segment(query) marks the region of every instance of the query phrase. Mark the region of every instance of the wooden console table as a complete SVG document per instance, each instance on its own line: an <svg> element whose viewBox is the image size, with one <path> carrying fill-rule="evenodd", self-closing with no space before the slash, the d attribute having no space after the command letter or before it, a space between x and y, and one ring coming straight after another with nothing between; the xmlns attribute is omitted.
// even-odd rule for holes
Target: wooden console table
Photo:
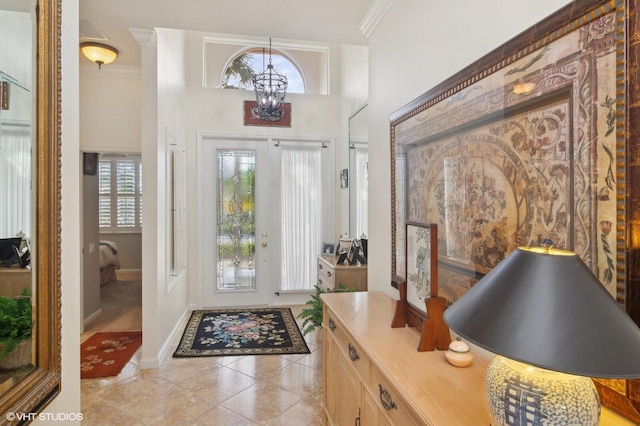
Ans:
<svg viewBox="0 0 640 426"><path fill-rule="evenodd" d="M485 398L484 383L488 360L475 359L469 367L457 368L447 362L443 351L423 352L416 351L421 334L414 328L390 328L396 301L382 292L360 292L356 293L329 293L320 295L324 303L323 332L324 389L323 395L324 424L329 425L470 425L489 425L490 421Z"/></svg>
<svg viewBox="0 0 640 426"><path fill-rule="evenodd" d="M390 328L396 301L382 292L358 292L354 293L327 293L321 295L324 307L323 320L323 425L345 425L432 425L436 426L465 425L489 426L490 422L484 388L488 360L476 357L468 368L457 368L447 362L443 351L417 352L420 333L414 328ZM601 413L600 426L634 425L603 407Z"/></svg>
<svg viewBox="0 0 640 426"><path fill-rule="evenodd" d="M317 265L317 275L318 285L324 289L333 289L341 283L347 288L354 288L361 291L367 291L367 264L362 265L336 264L338 256L319 255Z"/></svg>
<svg viewBox="0 0 640 426"><path fill-rule="evenodd" d="M25 288L31 292L32 288L32 272L30 268L24 268L11 267L7 268L0 268L0 296L20 296Z"/></svg>

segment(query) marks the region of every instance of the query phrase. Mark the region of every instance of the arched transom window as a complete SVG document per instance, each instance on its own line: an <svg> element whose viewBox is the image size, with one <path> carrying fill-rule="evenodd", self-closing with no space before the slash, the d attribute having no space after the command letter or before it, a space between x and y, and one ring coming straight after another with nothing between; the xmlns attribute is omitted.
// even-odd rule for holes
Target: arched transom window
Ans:
<svg viewBox="0 0 640 426"><path fill-rule="evenodd" d="M230 60L223 73L221 84L222 88L253 90L253 75L258 74L265 70L269 62L269 51L263 52L262 48L253 48L246 50ZM287 93L305 93L305 83L302 74L296 65L282 53L272 49L271 54L271 61L275 70L287 77L288 83Z"/></svg>

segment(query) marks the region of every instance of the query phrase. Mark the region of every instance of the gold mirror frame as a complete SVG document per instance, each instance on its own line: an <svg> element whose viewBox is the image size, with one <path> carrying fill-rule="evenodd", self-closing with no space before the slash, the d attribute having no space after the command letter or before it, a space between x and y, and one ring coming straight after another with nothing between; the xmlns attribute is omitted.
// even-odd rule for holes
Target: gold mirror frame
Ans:
<svg viewBox="0 0 640 426"><path fill-rule="evenodd" d="M0 419L8 420L6 413L35 413L41 410L59 394L61 383L61 337L60 260L61 162L61 113L60 102L61 74L60 70L61 40L61 0L39 0L36 9L37 35L36 113L37 139L34 144L36 152L36 165L35 184L36 190L35 211L36 223L34 255L35 261L35 331L35 369L0 397Z"/></svg>

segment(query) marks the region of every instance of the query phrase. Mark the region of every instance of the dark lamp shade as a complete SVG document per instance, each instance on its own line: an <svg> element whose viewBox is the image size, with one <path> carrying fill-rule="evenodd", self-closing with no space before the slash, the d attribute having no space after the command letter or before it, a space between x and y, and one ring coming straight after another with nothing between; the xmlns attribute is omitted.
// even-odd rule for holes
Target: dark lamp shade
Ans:
<svg viewBox="0 0 640 426"><path fill-rule="evenodd" d="M445 311L444 318L449 327L465 339L491 352L545 369L578 375L605 378L640 378L640 329L615 301L593 274L575 253L556 249L519 248L514 251Z"/></svg>

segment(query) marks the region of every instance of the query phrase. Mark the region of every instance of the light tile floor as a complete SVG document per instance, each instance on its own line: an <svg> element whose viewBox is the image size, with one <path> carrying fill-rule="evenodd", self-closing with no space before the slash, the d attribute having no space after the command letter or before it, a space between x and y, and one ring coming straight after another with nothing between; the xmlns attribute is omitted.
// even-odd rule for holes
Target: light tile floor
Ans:
<svg viewBox="0 0 640 426"><path fill-rule="evenodd" d="M277 355L191 358L167 358L158 369L140 370L140 350L117 377L86 379L81 381L81 403L84 425L262 425L320 425L322 421L321 407L322 389L322 358L321 335L317 330L305 337L311 353L307 355ZM130 314L125 312L114 316L114 321L122 324L122 317ZM83 341L98 329L88 328L82 337ZM111 330L110 322L102 320L99 326ZM296 318L302 307L297 306L291 308ZM171 355L179 342L179 335L172 344ZM137 323L129 318L126 323Z"/></svg>

